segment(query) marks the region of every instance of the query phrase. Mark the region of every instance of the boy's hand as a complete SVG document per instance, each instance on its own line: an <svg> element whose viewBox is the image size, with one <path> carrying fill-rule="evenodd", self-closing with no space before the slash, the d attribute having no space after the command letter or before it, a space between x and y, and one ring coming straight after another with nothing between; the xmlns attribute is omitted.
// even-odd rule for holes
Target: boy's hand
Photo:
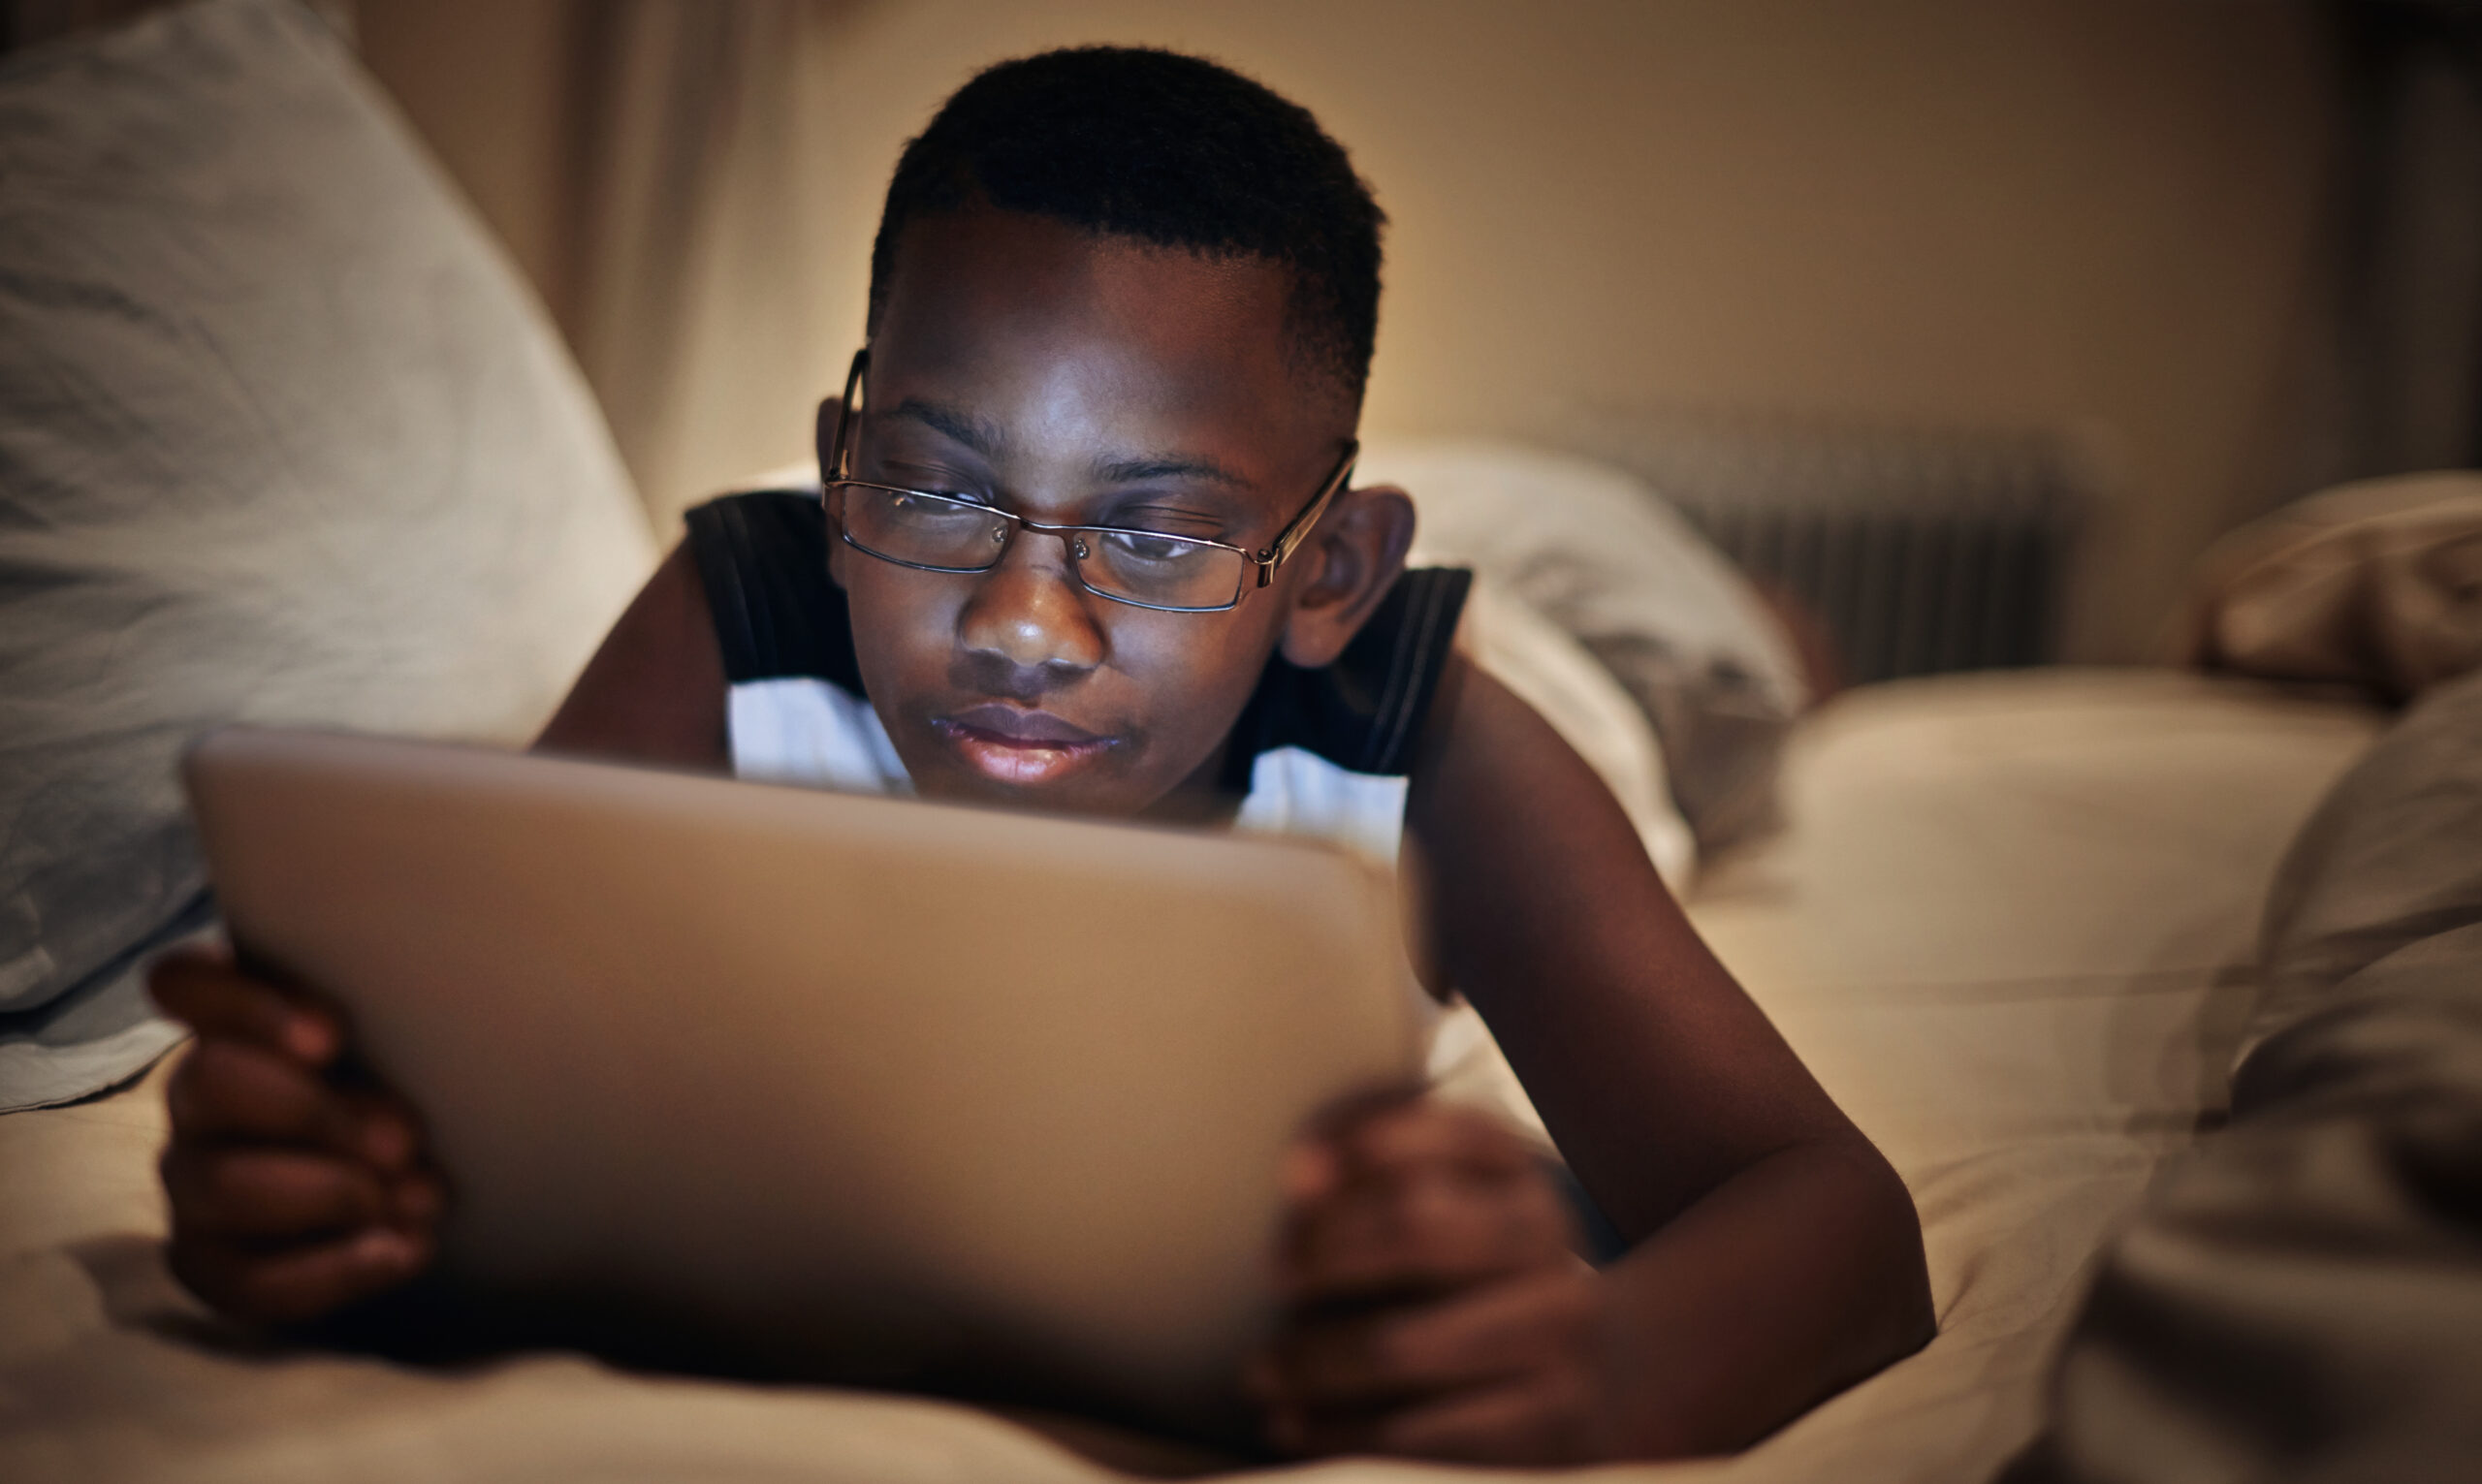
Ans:
<svg viewBox="0 0 2482 1484"><path fill-rule="evenodd" d="M406 1281L430 1261L444 1188L423 1158L418 1120L401 1099L373 1088L346 1085L339 1074L344 1028L333 1013L241 972L224 951L193 948L170 952L150 970L149 989L163 1010L192 1026L199 1038L173 1075L167 1090L172 1135L160 1166L172 1212L171 1268L177 1278L214 1307L236 1317L271 1324L310 1321Z"/></svg>
<svg viewBox="0 0 2482 1484"><path fill-rule="evenodd" d="M1362 1451L1502 1464L1575 1462L1608 1455L1600 1279L1572 1250L1572 1216L1530 1152L1506 1128L1479 1113L1413 1100L1371 1109L1295 1148L1287 1176L1292 1215L1279 1257L1279 1284L1289 1309L1285 1331L1251 1374L1275 1444L1297 1453Z"/></svg>

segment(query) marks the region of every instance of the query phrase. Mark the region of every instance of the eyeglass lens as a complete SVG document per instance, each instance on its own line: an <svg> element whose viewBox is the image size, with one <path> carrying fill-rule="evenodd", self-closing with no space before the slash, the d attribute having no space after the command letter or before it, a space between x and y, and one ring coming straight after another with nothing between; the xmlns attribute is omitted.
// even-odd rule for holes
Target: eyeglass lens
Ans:
<svg viewBox="0 0 2482 1484"><path fill-rule="evenodd" d="M1248 559L1231 548L1163 534L1100 527L1075 527L1061 533L1081 583L1100 594L1153 607L1208 610L1225 608L1237 600ZM1009 540L1012 518L985 507L936 495L869 485L844 484L843 520L847 538L870 553L908 565L962 572L986 570L997 564Z"/></svg>

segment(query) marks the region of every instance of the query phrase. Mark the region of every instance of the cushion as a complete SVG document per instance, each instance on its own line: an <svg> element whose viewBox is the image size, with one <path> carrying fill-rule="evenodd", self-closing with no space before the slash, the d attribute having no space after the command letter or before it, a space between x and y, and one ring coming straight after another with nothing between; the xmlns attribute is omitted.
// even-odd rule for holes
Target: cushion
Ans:
<svg viewBox="0 0 2482 1484"><path fill-rule="evenodd" d="M210 725L246 718L513 742L538 725L652 561L651 535L594 405L539 306L334 34L289 0L208 0L107 35L24 53L0 67L0 1109L80 1096L135 1071L175 1036L148 1015L135 970L144 948L203 922L203 875L172 771L182 744Z"/></svg>

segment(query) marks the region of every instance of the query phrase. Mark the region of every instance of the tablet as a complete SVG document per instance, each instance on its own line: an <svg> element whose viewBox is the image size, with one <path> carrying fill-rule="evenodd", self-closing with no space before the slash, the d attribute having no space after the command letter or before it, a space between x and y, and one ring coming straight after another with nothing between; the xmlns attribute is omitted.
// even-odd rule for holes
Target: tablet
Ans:
<svg viewBox="0 0 2482 1484"><path fill-rule="evenodd" d="M1237 1418L1237 1366L1269 1325L1280 1152L1323 1105L1416 1078L1416 1018L1388 873L1342 851L1307 843L836 794L574 760L291 730L225 729L190 751L184 776L227 929L248 956L340 1001L371 1067L420 1108L451 1191L442 1270L488 1291L591 1306L609 1318L682 1331L806 1376L899 1385L955 1377L1215 1431Z"/></svg>

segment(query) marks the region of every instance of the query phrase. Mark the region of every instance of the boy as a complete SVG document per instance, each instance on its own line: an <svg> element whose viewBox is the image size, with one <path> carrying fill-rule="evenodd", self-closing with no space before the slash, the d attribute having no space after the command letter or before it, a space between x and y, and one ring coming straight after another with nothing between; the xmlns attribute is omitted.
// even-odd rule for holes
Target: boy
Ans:
<svg viewBox="0 0 2482 1484"><path fill-rule="evenodd" d="M1528 1152L1495 1124L1421 1101L1370 1111L1304 1140L1287 1175L1293 1215L1279 1261L1289 1323L1250 1377L1275 1444L1525 1464L1734 1448L1924 1342L1932 1326L1918 1225L1906 1191L1691 931L1607 790L1546 724L1451 647L1461 576L1404 572L1415 510L1403 491L1351 487L1352 438L1375 332L1381 211L1310 114L1211 63L1157 51L1085 48L994 67L954 97L899 164L875 249L868 343L844 397L820 409L824 502L751 495L706 506L579 679L540 744L573 752L1035 807L1312 831L1420 857L1431 891L1433 977L1479 1007L1626 1255L1597 1272L1572 1257L1568 1209ZM207 1300L246 1318L304 1322L398 1288L424 1267L446 1192L424 1161L413 1110L337 1075L343 1027L319 1006L193 954L161 964L154 993L201 1037L171 1084L174 1270Z"/></svg>

